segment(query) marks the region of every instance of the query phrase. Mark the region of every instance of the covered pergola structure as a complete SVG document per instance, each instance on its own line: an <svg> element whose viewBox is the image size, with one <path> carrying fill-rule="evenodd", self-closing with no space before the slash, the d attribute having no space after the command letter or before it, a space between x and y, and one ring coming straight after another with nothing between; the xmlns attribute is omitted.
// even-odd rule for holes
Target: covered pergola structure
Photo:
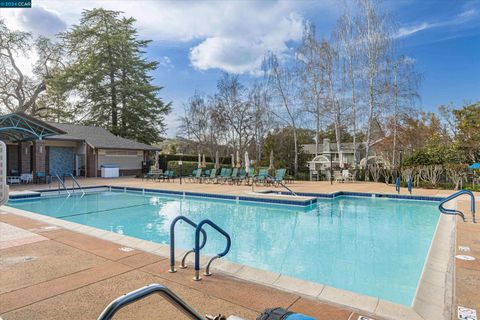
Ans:
<svg viewBox="0 0 480 320"><path fill-rule="evenodd" d="M60 134L64 134L66 133L42 121L23 113L12 113L6 115L0 116L0 140L4 141L17 142L39 140L43 140L45 137Z"/></svg>
<svg viewBox="0 0 480 320"><path fill-rule="evenodd" d="M30 116L23 113L12 113L6 115L0 116L0 140L4 141L7 145L7 169L11 175L14 170L18 173L32 173L34 178L38 172L46 172L47 168L45 152L45 143L44 138L49 136L65 134L65 132L52 126L45 122Z"/></svg>

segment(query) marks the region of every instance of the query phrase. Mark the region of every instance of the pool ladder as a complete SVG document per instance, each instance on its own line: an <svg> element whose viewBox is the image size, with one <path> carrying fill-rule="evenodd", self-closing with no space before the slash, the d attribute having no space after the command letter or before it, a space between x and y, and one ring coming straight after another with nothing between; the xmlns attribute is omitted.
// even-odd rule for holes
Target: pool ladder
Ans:
<svg viewBox="0 0 480 320"><path fill-rule="evenodd" d="M58 184L58 190L59 194L61 190L60 186L67 194L67 198L70 197L71 193L68 190L64 182L57 173L52 177L55 178L57 180Z"/></svg>
<svg viewBox="0 0 480 320"><path fill-rule="evenodd" d="M79 187L78 188L82 193L82 198L85 194L85 192L81 186L78 181L73 175L74 174L69 174L69 175L72 180L72 192L75 192L75 186Z"/></svg>
<svg viewBox="0 0 480 320"><path fill-rule="evenodd" d="M461 190L451 195L440 202L439 207L440 212L447 214L458 215L462 217L463 221L465 221L465 216L463 212L456 209L448 209L444 207L444 204L462 195L469 195L471 199L470 208L471 214L472 212L473 223L476 223L475 212L475 198L473 192L472 192L468 190Z"/></svg>
<svg viewBox="0 0 480 320"><path fill-rule="evenodd" d="M231 239L229 234L209 219L203 219L200 223L196 224L185 216L177 216L172 222L170 226L170 268L169 272L173 273L177 271L175 268L175 227L177 222L181 220L195 228L195 247L185 253L182 259L180 268L187 268L186 264L185 264L187 256L192 253L195 253L195 261L194 266L195 274L194 281L201 281L200 272L200 251L205 246L207 239L207 234L202 228L205 224L209 225L225 237L227 242L225 249L210 259L207 264L204 274L206 276L211 276L210 267L213 261L224 256L229 252L231 245ZM200 234L202 234L202 242L200 242Z"/></svg>

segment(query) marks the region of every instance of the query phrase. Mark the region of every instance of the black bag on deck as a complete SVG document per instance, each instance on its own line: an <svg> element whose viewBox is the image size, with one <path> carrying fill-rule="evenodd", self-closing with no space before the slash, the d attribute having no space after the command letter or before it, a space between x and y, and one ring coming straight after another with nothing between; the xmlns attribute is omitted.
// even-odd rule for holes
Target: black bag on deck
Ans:
<svg viewBox="0 0 480 320"><path fill-rule="evenodd" d="M267 309L264 311L262 313L258 318L257 316L257 320L284 320L290 315L294 313L282 308L277 307L279 308L273 308Z"/></svg>

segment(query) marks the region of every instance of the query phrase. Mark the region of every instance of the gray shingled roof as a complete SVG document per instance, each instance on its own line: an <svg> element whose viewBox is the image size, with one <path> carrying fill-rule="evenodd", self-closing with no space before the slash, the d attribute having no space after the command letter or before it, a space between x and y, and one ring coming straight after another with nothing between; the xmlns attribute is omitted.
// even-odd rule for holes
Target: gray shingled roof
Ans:
<svg viewBox="0 0 480 320"><path fill-rule="evenodd" d="M92 146L96 148L107 149L117 149L140 150L159 150L158 148L142 143L117 136L103 128L94 126L87 126L72 124L68 124L48 122L52 126L65 132L67 134L51 136L46 139L51 140L70 140L85 141Z"/></svg>

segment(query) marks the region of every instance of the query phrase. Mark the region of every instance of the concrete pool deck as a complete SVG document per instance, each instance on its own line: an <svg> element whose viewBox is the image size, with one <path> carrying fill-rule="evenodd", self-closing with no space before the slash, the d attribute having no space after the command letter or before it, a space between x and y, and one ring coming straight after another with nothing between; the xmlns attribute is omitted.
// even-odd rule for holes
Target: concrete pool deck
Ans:
<svg viewBox="0 0 480 320"><path fill-rule="evenodd" d="M236 266L226 262L218 263L219 271L227 271L223 278L233 281L251 280L258 284L245 282L256 286L260 283L285 290L304 299L304 304L307 305L329 301L330 307L349 312L349 317L335 317L331 319L348 319L354 311L363 310L363 313L379 319L419 319L418 314L427 319L449 319L449 317L437 303L424 302L414 306L417 312L404 314L406 308L400 309L374 298L352 294L345 291L301 281L276 274L254 270L248 267ZM431 264L429 260L426 265L437 271L437 277L430 276L425 283L431 287L423 290L420 284L418 295L423 295L424 299L432 298L437 299L441 298L453 300L451 292L449 299L447 294L455 284L455 303L461 306L479 309L479 298L474 293L480 283L479 274L480 268L475 269L478 262L478 252L473 249L478 241L478 225L459 222L457 228L465 226L462 230L462 235L471 234L466 239L459 239L465 242L462 246L470 246L471 250L470 255L476 256L477 260L473 261L462 261L460 266L457 260L453 269L453 245L450 251L445 249L445 240L435 241L438 245L433 255L434 259ZM195 184L161 183L136 179L123 178L113 180L97 179L90 181L94 185L112 185L181 190L228 194L244 194L251 191L251 187L223 185ZM382 184L362 183L335 184L332 186L328 183L306 183L302 182L290 186L295 191L326 193L337 191L376 192L377 193L394 193L394 187ZM438 273L446 274L447 270L440 266L438 260L451 260L451 268L450 273L461 274L463 279L449 282L438 278ZM440 190L415 190L414 194L421 195L446 196L452 192ZM98 237L98 232L88 227L71 226L66 228L72 227L74 231L90 233ZM104 235L106 240L117 242L123 241L116 235ZM196 287L191 282L192 270L180 272L186 275L190 286ZM138 249L149 251L154 248L147 244L139 243ZM48 223L54 222L47 217L42 216L40 221ZM461 209L466 204L466 200L461 200L457 203ZM330 319L320 314L310 314L320 319ZM2 301L2 296L0 296L0 314L3 314ZM199 283L206 283L217 277L216 275ZM176 280L175 275L168 274L164 277L174 277L167 279ZM456 309L456 305L452 306L452 300L448 310ZM124 244L132 244L134 240L140 241L133 238ZM159 254L166 254L164 247ZM314 297L319 299L306 299L307 296ZM439 229L450 229L439 225ZM269 188L256 188L256 191ZM232 268L236 268L236 272L231 272ZM441 294L437 289L444 289ZM165 272L169 266L160 271ZM457 242L460 237L457 232ZM240 279L234 279L226 274ZM432 285L431 281L438 281ZM250 316L246 319L255 319Z"/></svg>

